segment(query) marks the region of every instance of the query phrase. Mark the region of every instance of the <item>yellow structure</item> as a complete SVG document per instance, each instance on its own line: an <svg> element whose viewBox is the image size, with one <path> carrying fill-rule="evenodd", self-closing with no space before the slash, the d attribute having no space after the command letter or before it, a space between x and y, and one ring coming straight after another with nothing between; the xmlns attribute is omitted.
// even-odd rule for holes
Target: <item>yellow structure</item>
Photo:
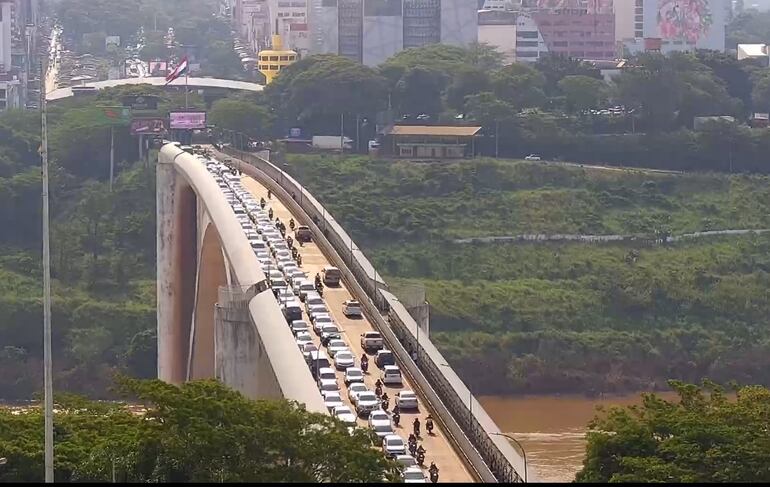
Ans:
<svg viewBox="0 0 770 487"><path fill-rule="evenodd" d="M284 50L281 35L272 35L272 49L260 51L258 55L258 69L266 77L266 84L270 84L282 69L296 62L297 58L297 53L291 50Z"/></svg>

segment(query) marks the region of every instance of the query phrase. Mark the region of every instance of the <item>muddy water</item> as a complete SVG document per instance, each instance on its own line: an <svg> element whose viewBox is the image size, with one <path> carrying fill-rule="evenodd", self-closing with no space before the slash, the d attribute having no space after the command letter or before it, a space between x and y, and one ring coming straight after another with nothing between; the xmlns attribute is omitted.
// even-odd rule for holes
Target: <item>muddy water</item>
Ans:
<svg viewBox="0 0 770 487"><path fill-rule="evenodd" d="M595 415L597 406L622 406L640 403L640 393L599 398L588 398L584 396L526 396L520 397L488 396L479 398L485 409L502 431L516 438L526 450L529 471L535 473L540 481L551 482L571 482L581 468L585 452L585 439L586 425ZM671 391L657 394L667 399L672 399L677 395Z"/></svg>

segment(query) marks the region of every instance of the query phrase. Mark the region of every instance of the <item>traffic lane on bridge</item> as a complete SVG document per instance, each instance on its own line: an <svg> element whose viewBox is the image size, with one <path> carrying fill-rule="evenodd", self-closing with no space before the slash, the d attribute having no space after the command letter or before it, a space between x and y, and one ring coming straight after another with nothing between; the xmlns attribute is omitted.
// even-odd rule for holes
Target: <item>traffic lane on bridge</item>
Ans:
<svg viewBox="0 0 770 487"><path fill-rule="evenodd" d="M421 424L421 439L418 444L422 444L426 451L426 457L424 471L427 478L427 466L434 461L440 470L440 482L473 482L473 477L466 468L463 461L436 422L433 435L428 435L425 429L425 418L428 413L422 396L418 396L419 409L415 411L402 411L400 425L394 427L394 431L406 441L411 432L414 419L419 417ZM360 368L360 357L365 353L360 345L360 335L366 331L374 330L368 319L353 319L346 317L342 311L344 302L354 298L342 282L339 288L324 287L323 297L330 312L343 333L343 337L350 349L359 359L357 364ZM299 222L298 218L294 215L273 195L271 199L267 199L267 190L257 181L247 176L243 176L242 183L257 199L264 198L273 210L275 216L288 226L288 222L292 218ZM302 269L311 279L330 263L313 241L297 248L302 257ZM370 359L369 369L364 382L370 390L374 390L376 380L380 377L380 369L375 365L373 355L369 355ZM404 375L402 387L384 386L383 388L391 399L390 404L391 410L395 402L395 394L401 390L415 390ZM355 411L355 407L349 402L347 387L344 383L344 373L338 371L337 376L343 401ZM321 349L320 338L311 330L312 341ZM359 426L368 427L367 419L358 417ZM309 322L309 318L303 309L303 319Z"/></svg>

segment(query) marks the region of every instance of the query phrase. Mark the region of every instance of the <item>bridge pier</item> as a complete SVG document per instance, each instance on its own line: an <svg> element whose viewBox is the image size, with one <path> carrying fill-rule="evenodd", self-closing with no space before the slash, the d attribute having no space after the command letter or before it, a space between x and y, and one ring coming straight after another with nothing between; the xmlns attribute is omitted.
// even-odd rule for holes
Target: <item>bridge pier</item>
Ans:
<svg viewBox="0 0 770 487"><path fill-rule="evenodd" d="M190 340L190 322L192 318L195 291L196 249L196 197L189 185L177 175L172 164L158 163L157 168L157 189L156 193L157 213L157 302L158 378L170 383L181 384L186 378L187 372L186 358Z"/></svg>

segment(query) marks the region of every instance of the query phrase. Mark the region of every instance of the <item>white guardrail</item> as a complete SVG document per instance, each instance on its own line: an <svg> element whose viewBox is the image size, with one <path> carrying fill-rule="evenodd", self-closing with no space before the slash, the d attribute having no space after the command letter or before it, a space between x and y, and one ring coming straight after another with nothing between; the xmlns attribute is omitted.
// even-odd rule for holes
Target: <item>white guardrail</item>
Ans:
<svg viewBox="0 0 770 487"><path fill-rule="evenodd" d="M369 261L338 222L310 193L288 174L270 162L252 153L240 151L231 147L224 147L221 151L238 160L229 162L236 169L260 181L285 202L295 214L308 216L305 224L310 226L316 241L341 270L346 283L356 295L369 297L361 301L376 328L382 333L387 343L441 422L469 466L473 468L478 479L484 482L524 482L519 472L524 472L525 462L507 439L498 435L500 430L428 338L423 336L418 344L416 337L417 324L397 298L387 290L387 285ZM409 355L411 350L418 350L417 361L413 361ZM533 476L528 474L528 481L533 481Z"/></svg>

